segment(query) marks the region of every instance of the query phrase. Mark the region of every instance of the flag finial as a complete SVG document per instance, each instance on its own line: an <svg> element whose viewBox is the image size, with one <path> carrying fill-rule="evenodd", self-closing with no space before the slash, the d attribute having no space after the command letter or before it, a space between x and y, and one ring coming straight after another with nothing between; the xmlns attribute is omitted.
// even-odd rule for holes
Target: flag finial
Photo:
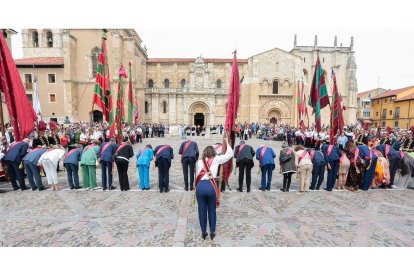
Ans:
<svg viewBox="0 0 414 276"><path fill-rule="evenodd" d="M294 48L296 48L297 44L297 34L295 34L294 37Z"/></svg>

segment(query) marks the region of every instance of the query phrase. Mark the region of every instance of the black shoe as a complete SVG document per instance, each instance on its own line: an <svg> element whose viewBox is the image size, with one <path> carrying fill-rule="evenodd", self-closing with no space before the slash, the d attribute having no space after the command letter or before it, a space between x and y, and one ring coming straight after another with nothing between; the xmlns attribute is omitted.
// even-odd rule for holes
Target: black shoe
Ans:
<svg viewBox="0 0 414 276"><path fill-rule="evenodd" d="M332 191L332 189L322 188L327 191Z"/></svg>
<svg viewBox="0 0 414 276"><path fill-rule="evenodd" d="M239 192L243 192L244 191L240 188L235 189Z"/></svg>
<svg viewBox="0 0 414 276"><path fill-rule="evenodd" d="M259 188L260 191L264 192L265 190L266 189Z"/></svg>
<svg viewBox="0 0 414 276"><path fill-rule="evenodd" d="M76 188L74 186L70 186L71 191L72 190Z"/></svg>
<svg viewBox="0 0 414 276"><path fill-rule="evenodd" d="M249 188L247 188L247 193L250 193L251 189Z"/></svg>
<svg viewBox="0 0 414 276"><path fill-rule="evenodd" d="M150 190L150 188L146 188L146 190Z"/></svg>
<svg viewBox="0 0 414 276"><path fill-rule="evenodd" d="M32 188L31 187L32 191L36 191L38 189L36 188Z"/></svg>
<svg viewBox="0 0 414 276"><path fill-rule="evenodd" d="M207 231L206 233L204 233L203 232L202 237L204 241L208 235Z"/></svg>
<svg viewBox="0 0 414 276"><path fill-rule="evenodd" d="M266 188L266 190L270 191L270 188Z"/></svg>
<svg viewBox="0 0 414 276"><path fill-rule="evenodd" d="M30 189L26 186L20 189L22 190L22 191Z"/></svg>
<svg viewBox="0 0 414 276"><path fill-rule="evenodd" d="M21 189L18 187L13 187L14 192L15 191Z"/></svg>
<svg viewBox="0 0 414 276"><path fill-rule="evenodd" d="M163 190L160 190L160 193L163 193Z"/></svg>
<svg viewBox="0 0 414 276"><path fill-rule="evenodd" d="M108 190L114 190L118 187L114 186L112 186L108 188L110 189Z"/></svg>
<svg viewBox="0 0 414 276"><path fill-rule="evenodd" d="M102 190L105 191L108 189L105 187L103 187Z"/></svg>
<svg viewBox="0 0 414 276"><path fill-rule="evenodd" d="M185 191L188 191L188 187L185 187Z"/></svg>
<svg viewBox="0 0 414 276"><path fill-rule="evenodd" d="M193 191L195 189L192 187L190 187L190 191Z"/></svg>
<svg viewBox="0 0 414 276"><path fill-rule="evenodd" d="M210 236L212 241L215 237L217 235L215 233L211 233Z"/></svg>
<svg viewBox="0 0 414 276"><path fill-rule="evenodd" d="M80 186L75 186L75 188L76 190L81 189L83 188Z"/></svg>
<svg viewBox="0 0 414 276"><path fill-rule="evenodd" d="M286 192L286 189L284 188L279 189L283 192Z"/></svg>
<svg viewBox="0 0 414 276"><path fill-rule="evenodd" d="M48 187L41 187L43 188L39 188L39 191L47 190L50 188Z"/></svg>
<svg viewBox="0 0 414 276"><path fill-rule="evenodd" d="M167 193L171 190L168 188L167 190L166 188L164 192Z"/></svg>
<svg viewBox="0 0 414 276"><path fill-rule="evenodd" d="M389 185L385 187L388 189L392 189L392 185Z"/></svg>

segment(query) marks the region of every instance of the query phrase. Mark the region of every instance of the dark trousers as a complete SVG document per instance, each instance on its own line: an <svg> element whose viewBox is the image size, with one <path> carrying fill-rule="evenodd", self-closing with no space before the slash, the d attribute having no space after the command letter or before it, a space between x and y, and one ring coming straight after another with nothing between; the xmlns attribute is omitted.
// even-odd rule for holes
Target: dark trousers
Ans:
<svg viewBox="0 0 414 276"><path fill-rule="evenodd" d="M26 161L24 161L24 165L28 179L30 186L33 190L37 188L40 189L44 189L44 186L43 186L40 174L40 168L36 165L30 162Z"/></svg>
<svg viewBox="0 0 414 276"><path fill-rule="evenodd" d="M101 161L102 180L102 185L103 189L105 189L107 188L107 184L109 184L108 188L112 187L113 178L112 171L112 162L105 161Z"/></svg>
<svg viewBox="0 0 414 276"><path fill-rule="evenodd" d="M246 171L246 186L248 191L250 190L251 184L251 170L254 165L253 161L249 159L243 159L238 163L239 171L239 188L241 191L243 187L244 175L244 171Z"/></svg>
<svg viewBox="0 0 414 276"><path fill-rule="evenodd" d="M198 206L199 221L202 233L206 233L207 223L207 215L208 219L210 228L210 233L215 233L216 227L216 194L214 189L210 180L202 180L198 183L196 191L196 195Z"/></svg>
<svg viewBox="0 0 414 276"><path fill-rule="evenodd" d="M314 190L316 187L316 190L319 190L322 183L324 179L325 167L325 163L321 163L317 164L313 164L312 175L312 181L310 186L310 190Z"/></svg>
<svg viewBox="0 0 414 276"><path fill-rule="evenodd" d="M21 171L21 169L19 169L19 164L18 162L10 161L7 160L6 162L8 169L9 176L10 178L10 182L11 182L14 189L18 189L19 188L22 190L28 187L26 187L23 175ZM17 184L17 180L19 182L20 186L20 188Z"/></svg>
<svg viewBox="0 0 414 276"><path fill-rule="evenodd" d="M159 187L160 191L168 191L169 189L169 175L170 163L168 159L160 157L157 161L158 171L159 183Z"/></svg>
<svg viewBox="0 0 414 276"><path fill-rule="evenodd" d="M274 164L268 164L261 167L262 176L261 179L261 190L265 190L266 189L270 190L271 183L272 177L272 173L275 166ZM266 178L267 175L267 180Z"/></svg>
<svg viewBox="0 0 414 276"><path fill-rule="evenodd" d="M333 161L329 163L331 168L330 171L328 168L327 186L327 190L332 190L335 185L337 175L339 167L339 160L335 161Z"/></svg>
<svg viewBox="0 0 414 276"><path fill-rule="evenodd" d="M286 189L288 192L290 187L291 181L291 177L292 179L293 172L287 172L289 173L284 173L283 176L283 189Z"/></svg>
<svg viewBox="0 0 414 276"><path fill-rule="evenodd" d="M372 159L372 161L370 167L365 173L363 179L363 190L369 190L371 183L374 177L375 167L376 167L377 159Z"/></svg>
<svg viewBox="0 0 414 276"><path fill-rule="evenodd" d="M395 160L390 160L390 186L392 186L394 182L395 175L399 165L400 161L399 159L393 159Z"/></svg>
<svg viewBox="0 0 414 276"><path fill-rule="evenodd" d="M121 191L126 191L130 190L129 182L128 178L128 174L127 174L129 162L123 159L119 158L117 158L115 162L117 167L119 178L120 188L121 186Z"/></svg>
<svg viewBox="0 0 414 276"><path fill-rule="evenodd" d="M70 188L77 187L75 188L80 187L79 182L79 176L78 172L79 170L79 166L71 163L68 163L64 164L65 168L66 168L67 176Z"/></svg>
<svg viewBox="0 0 414 276"><path fill-rule="evenodd" d="M182 159L183 171L184 177L185 189L188 189L188 170L190 173L190 187L192 190L194 183L194 179L196 159L192 157L185 157Z"/></svg>
<svg viewBox="0 0 414 276"><path fill-rule="evenodd" d="M142 143L142 135L137 135L137 143Z"/></svg>

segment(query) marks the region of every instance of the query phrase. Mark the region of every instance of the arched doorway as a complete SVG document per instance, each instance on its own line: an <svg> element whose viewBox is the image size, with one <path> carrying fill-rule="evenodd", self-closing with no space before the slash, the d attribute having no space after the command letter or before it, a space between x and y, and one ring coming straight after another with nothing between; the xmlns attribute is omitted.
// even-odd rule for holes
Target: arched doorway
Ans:
<svg viewBox="0 0 414 276"><path fill-rule="evenodd" d="M191 104L188 110L188 124L192 125L196 125L205 126L209 125L209 119L210 109L209 107L206 103L198 101Z"/></svg>
<svg viewBox="0 0 414 276"><path fill-rule="evenodd" d="M98 110L94 110L92 114L92 121L95 122L102 122L103 120L103 114L102 112Z"/></svg>
<svg viewBox="0 0 414 276"><path fill-rule="evenodd" d="M281 112L277 109L272 109L268 112L267 116L267 120L268 120L270 124L275 124L281 123Z"/></svg>
<svg viewBox="0 0 414 276"><path fill-rule="evenodd" d="M194 125L198 126L198 125L202 127L203 126L205 125L204 116L204 114L202 113L195 113L194 118Z"/></svg>

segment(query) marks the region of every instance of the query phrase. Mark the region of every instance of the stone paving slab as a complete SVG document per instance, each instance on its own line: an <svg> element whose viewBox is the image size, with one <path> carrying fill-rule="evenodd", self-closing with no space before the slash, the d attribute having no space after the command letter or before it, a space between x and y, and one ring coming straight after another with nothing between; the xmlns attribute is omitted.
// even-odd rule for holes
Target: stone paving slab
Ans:
<svg viewBox="0 0 414 276"><path fill-rule="evenodd" d="M0 243L4 246L51 246L55 247L68 246L92 246L103 247L120 246L193 247L204 246L208 247L325 246L414 246L414 194L412 190L376 190L352 192L335 190L330 193L324 191L298 192L297 178L293 177L291 192L285 194L277 189L281 187L282 177L278 172L279 166L275 168L271 191L262 192L258 190L260 176L256 174L258 164L256 160L252 176L252 193L240 193L234 190L238 185L237 175L230 178L231 191L227 191L222 194L222 205L217 211L217 236L214 241L201 239L197 208L191 204L193 193L184 191L183 179L177 153L182 139L168 139L176 155L170 173L171 192L167 194L157 192L157 170L150 169L151 191L140 191L134 159L130 162L129 174L132 191L99 191L69 190L64 172L59 173L60 184L65 188L57 192L49 191L11 191L10 183L1 183L0 188L10 191L0 195ZM256 149L261 143L273 147L278 156L281 146L281 142L265 141L254 139L246 141ZM200 150L219 141L220 138L206 138L196 137ZM154 138L143 141L153 145L164 144L168 141L161 138ZM97 170L98 184L100 186L100 169ZM143 146L134 144L135 151ZM115 175L115 186L118 181Z"/></svg>

